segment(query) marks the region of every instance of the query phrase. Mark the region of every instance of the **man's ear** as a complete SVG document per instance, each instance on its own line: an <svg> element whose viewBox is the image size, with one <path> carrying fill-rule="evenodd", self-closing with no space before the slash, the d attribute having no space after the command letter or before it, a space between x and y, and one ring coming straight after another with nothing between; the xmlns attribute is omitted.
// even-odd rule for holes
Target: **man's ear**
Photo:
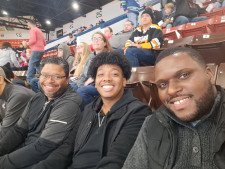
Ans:
<svg viewBox="0 0 225 169"><path fill-rule="evenodd" d="M216 72L214 72L210 69L211 68L207 66L206 69L206 74L209 79L214 86L215 84L215 76L217 75L213 74Z"/></svg>

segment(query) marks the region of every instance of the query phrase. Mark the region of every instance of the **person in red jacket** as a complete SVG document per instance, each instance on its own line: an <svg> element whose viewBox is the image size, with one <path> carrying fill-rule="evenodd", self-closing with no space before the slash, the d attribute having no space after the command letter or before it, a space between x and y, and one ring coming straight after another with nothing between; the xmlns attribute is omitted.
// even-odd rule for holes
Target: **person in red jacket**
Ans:
<svg viewBox="0 0 225 169"><path fill-rule="evenodd" d="M27 77L28 84L34 78L35 74L39 72L39 68L40 62L44 53L44 48L46 44L45 40L44 35L41 30L37 27L35 21L31 20L29 20L27 24L29 29L30 29L29 34L30 38L29 36L29 42L23 41L23 45L25 46L28 45L31 49L31 54L28 66Z"/></svg>

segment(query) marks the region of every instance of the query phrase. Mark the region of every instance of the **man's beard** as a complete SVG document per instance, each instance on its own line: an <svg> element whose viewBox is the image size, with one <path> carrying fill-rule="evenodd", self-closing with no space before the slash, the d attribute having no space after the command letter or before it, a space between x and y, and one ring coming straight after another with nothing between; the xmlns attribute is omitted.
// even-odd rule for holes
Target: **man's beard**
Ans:
<svg viewBox="0 0 225 169"><path fill-rule="evenodd" d="M215 99L215 95L213 85L209 82L207 86L209 87L207 89L200 99L196 100L194 100L196 105L196 111L190 115L182 119L179 119L185 122L192 122L196 121L200 119L205 115L209 113L210 113L211 110L213 106ZM169 110L171 114L173 114L176 118L176 114L170 109Z"/></svg>
<svg viewBox="0 0 225 169"><path fill-rule="evenodd" d="M196 116L190 121L194 121L198 120L205 115L207 115L211 110L213 106L215 99L215 94L213 89L213 85L209 82L210 84L208 84L208 88L203 96L198 100L196 100L196 103L197 109L195 113Z"/></svg>

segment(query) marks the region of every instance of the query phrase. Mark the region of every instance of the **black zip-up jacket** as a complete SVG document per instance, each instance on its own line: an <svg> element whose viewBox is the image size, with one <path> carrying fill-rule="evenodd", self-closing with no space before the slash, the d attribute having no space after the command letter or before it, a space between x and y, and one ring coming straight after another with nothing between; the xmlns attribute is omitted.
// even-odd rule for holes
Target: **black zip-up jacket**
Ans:
<svg viewBox="0 0 225 169"><path fill-rule="evenodd" d="M51 153L60 146L67 144L66 140L70 137L72 130L74 135L73 127L77 130L79 125L81 113L80 108L81 103L81 99L69 86L61 95L54 99L48 102L46 96L42 93L38 93L31 99L22 115L22 116L14 127L9 129L5 136L0 141L0 169L15 169L30 168L34 167L36 163L41 162L48 158ZM57 156L64 157L64 152L66 156L68 152L72 152L72 149L67 149L62 152L58 152Z"/></svg>
<svg viewBox="0 0 225 169"><path fill-rule="evenodd" d="M172 120L172 119L164 114L168 113L165 107L161 106L152 116L147 117L141 129L137 139L126 160L122 169L172 169L176 160L178 133L177 129ZM212 137L213 138L212 145L214 158L213 159L218 169L225 169L225 90L218 86L217 87L221 94L221 98L218 104L215 108L212 113L216 113L216 119L214 122L216 125L215 130Z"/></svg>
<svg viewBox="0 0 225 169"><path fill-rule="evenodd" d="M199 15L204 13L206 12L204 8L200 8L198 4L195 4L193 8L190 7L188 1L189 0L176 0L176 5L175 18L177 18L179 16L184 16L190 18L198 17Z"/></svg>
<svg viewBox="0 0 225 169"><path fill-rule="evenodd" d="M102 157L95 168L102 169L119 169L122 167L127 155L129 152L135 140L145 118L147 116L152 112L147 105L145 105L134 97L133 98L132 92L128 90L129 91L125 91L123 96L111 109L106 116L106 126L105 130L106 130L104 137L104 143L100 146L104 148L103 149L101 156ZM102 104L101 98L99 98L91 104L87 105L83 113L83 118L76 137L74 153L74 159L77 153L79 152L89 139L89 135L94 119L101 108ZM73 165L69 168L74 169ZM81 162L82 165L85 162ZM88 160L89 158L85 159Z"/></svg>

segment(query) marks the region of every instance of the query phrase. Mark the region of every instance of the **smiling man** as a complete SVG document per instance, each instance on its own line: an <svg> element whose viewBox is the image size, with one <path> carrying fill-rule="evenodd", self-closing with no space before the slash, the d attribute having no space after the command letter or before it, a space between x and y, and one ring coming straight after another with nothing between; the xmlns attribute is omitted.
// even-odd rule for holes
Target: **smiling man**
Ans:
<svg viewBox="0 0 225 169"><path fill-rule="evenodd" d="M147 105L145 105L134 97L133 96L131 91L125 90L126 82L129 78L131 74L131 68L125 57L113 52L102 52L94 58L89 70L91 70L90 75L95 81L95 86L100 95L95 101L85 107L83 114L83 118L76 137L74 150L73 163L69 168L72 169L95 169L99 168L103 169L121 169L126 158L134 142L146 116L150 114L151 112Z"/></svg>
<svg viewBox="0 0 225 169"><path fill-rule="evenodd" d="M69 67L67 62L63 58L53 57L49 57L41 62L40 68L41 72L40 79L41 92L37 93L30 101L27 105L22 115L22 116L14 127L9 129L6 135L0 139L0 169L18 169L49 168L41 165L49 158L54 151L54 159L60 159L58 160L48 161L48 165L51 166L62 159L70 158L66 155L72 154L72 145L68 145L68 139L75 139L76 132L78 128L81 115L80 107L81 103L81 98L68 86L69 74ZM57 148L65 146L64 147L63 151L57 152Z"/></svg>
<svg viewBox="0 0 225 169"><path fill-rule="evenodd" d="M225 94L224 89L211 83L213 75L211 71L206 65L201 55L195 50L188 48L171 48L164 51L159 55L156 61L155 72L155 80L158 90L159 96L163 104L153 115L147 118L131 151L124 165L123 169L172 169L201 169L225 168L225 106Z"/></svg>

